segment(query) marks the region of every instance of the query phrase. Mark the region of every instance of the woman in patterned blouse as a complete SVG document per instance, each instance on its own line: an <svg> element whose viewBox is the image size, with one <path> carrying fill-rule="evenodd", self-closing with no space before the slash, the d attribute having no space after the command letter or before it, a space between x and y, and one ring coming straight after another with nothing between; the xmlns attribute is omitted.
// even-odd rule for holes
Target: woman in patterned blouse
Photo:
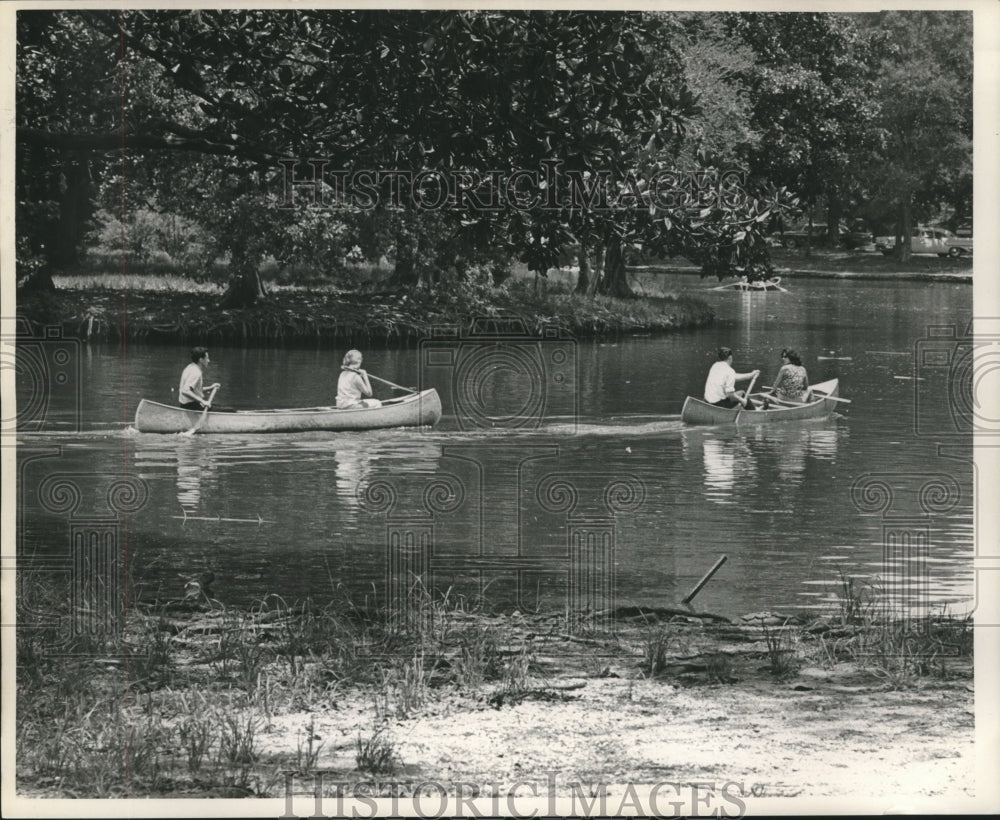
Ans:
<svg viewBox="0 0 1000 820"><path fill-rule="evenodd" d="M781 351L783 364L778 373L773 386L773 395L777 398L797 402L804 402L809 400L810 390L807 372L803 365L800 357L795 350L787 348Z"/></svg>

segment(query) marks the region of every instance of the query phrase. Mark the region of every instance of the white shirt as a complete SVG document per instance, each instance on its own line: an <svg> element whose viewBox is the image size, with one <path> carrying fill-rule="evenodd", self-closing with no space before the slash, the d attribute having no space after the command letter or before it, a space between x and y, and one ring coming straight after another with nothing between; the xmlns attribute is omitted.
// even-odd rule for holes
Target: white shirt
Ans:
<svg viewBox="0 0 1000 820"><path fill-rule="evenodd" d="M196 363L192 362L186 366L181 375L178 393L178 403L181 404L197 400L199 401L203 400L203 373L201 367Z"/></svg>
<svg viewBox="0 0 1000 820"><path fill-rule="evenodd" d="M366 386L365 381L359 373L353 370L342 370L338 379L338 391L336 401L336 406L341 409L348 409L359 406L363 397L369 397L373 394Z"/></svg>
<svg viewBox="0 0 1000 820"><path fill-rule="evenodd" d="M735 391L736 374L732 366L725 361L717 361L710 369L705 385L704 400L709 403L714 404L726 398L728 393Z"/></svg>

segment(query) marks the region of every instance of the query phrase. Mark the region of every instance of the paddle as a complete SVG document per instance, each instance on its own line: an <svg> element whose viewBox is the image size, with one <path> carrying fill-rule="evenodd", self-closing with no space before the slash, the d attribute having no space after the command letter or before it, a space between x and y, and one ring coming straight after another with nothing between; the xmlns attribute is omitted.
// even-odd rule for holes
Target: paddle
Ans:
<svg viewBox="0 0 1000 820"><path fill-rule="evenodd" d="M760 373L755 373L753 376L745 394L748 405L753 387Z"/></svg>
<svg viewBox="0 0 1000 820"><path fill-rule="evenodd" d="M818 393L814 391L813 395L817 397L817 399L826 399L843 403L851 403L851 400L843 398L831 396L822 393ZM806 404L811 402L793 402L789 400L780 399L772 396L773 399L777 401L784 401L788 403L801 404ZM774 388L770 386L761 386L766 390L774 390Z"/></svg>
<svg viewBox="0 0 1000 820"><path fill-rule="evenodd" d="M193 436L196 431L200 428L205 420L215 394L219 387L213 387L210 392L201 415L193 427L187 431L180 434L182 435L189 436Z"/></svg>
<svg viewBox="0 0 1000 820"><path fill-rule="evenodd" d="M390 387L407 392L412 393L419 392L413 388L404 387L372 374L368 372L368 377L384 384Z"/></svg>

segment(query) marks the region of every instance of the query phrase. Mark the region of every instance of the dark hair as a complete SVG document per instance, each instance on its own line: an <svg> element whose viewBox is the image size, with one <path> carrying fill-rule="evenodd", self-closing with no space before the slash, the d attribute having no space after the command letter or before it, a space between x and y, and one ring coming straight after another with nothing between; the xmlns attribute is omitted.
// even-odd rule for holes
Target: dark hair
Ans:
<svg viewBox="0 0 1000 820"><path fill-rule="evenodd" d="M720 347L718 350L718 361L724 361L733 355L732 350L727 347Z"/></svg>
<svg viewBox="0 0 1000 820"><path fill-rule="evenodd" d="M791 364L798 366L802 366L802 362L798 353L794 349L786 348L781 351L781 356L788 358Z"/></svg>
<svg viewBox="0 0 1000 820"><path fill-rule="evenodd" d="M191 349L191 358L192 362L197 363L205 356L208 352L207 348L198 346Z"/></svg>

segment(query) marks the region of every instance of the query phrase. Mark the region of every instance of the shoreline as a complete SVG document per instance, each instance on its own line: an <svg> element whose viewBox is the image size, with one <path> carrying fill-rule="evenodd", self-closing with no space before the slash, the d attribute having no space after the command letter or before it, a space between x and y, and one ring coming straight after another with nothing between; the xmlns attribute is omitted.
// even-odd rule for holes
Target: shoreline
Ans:
<svg viewBox="0 0 1000 820"><path fill-rule="evenodd" d="M29 624L18 628L18 791L26 797L283 797L289 772L296 772L296 794L312 794L312 773L323 771L330 797L373 785L384 796L412 794L421 783L472 784L550 783L557 798L580 797L580 784L603 784L610 799L642 784L716 784L708 790L718 808L726 783L751 807L755 798L860 796L884 806L939 796L968 797L973 746L972 623L943 615L908 625L879 621L872 601L851 593L828 613L782 617L766 611L735 618L632 606L567 623L565 613L486 613L462 601L414 599L411 617L355 607L346 601L320 608L265 596L257 606L231 610L198 588L181 599L134 604L118 642L89 645L70 657ZM74 698L57 696L71 682Z"/></svg>
<svg viewBox="0 0 1000 820"><path fill-rule="evenodd" d="M377 293L371 294L277 290L255 307L223 310L212 304L218 294L179 291L90 289L62 289L49 294L19 296L17 313L32 329L58 327L64 337L88 341L136 341L168 344L198 342L209 344L244 343L280 346L295 345L338 346L353 340L378 343L411 345L451 328L449 339L466 331L473 317L482 317L487 324L512 318L521 329L519 338L540 338L545 329L555 326L579 339L613 337L635 332L667 334L710 325L715 319L713 310L704 300L688 295L629 299L579 296L553 290L536 296L525 293L470 300L454 299L448 294Z"/></svg>
<svg viewBox="0 0 1000 820"><path fill-rule="evenodd" d="M363 293L275 287L264 301L250 308L222 309L213 304L222 292L202 290L119 288L105 286L63 287L52 293L18 295L17 314L35 328L58 327L64 337L88 341L137 341L168 344L189 343L196 340L214 344L251 344L269 346L338 346L356 339L364 343L413 345L446 327L466 328L473 315L490 319L517 317L527 335L536 335L554 324L578 339L619 337L630 333L669 334L710 325L716 317L705 299L689 294L646 295L630 299L579 296L569 291L566 283L546 282L546 292L532 293L530 280L521 280L513 289L469 294L412 292ZM885 270L896 263L876 256L830 255L814 257L817 268L781 264L796 261L778 258L774 275L787 279L890 281L971 284L974 276L968 261L915 256L914 266L936 266L929 270ZM662 274L700 276L700 269L692 264L654 264L628 267L629 274ZM854 267L868 265L873 270L835 269L839 265Z"/></svg>
<svg viewBox="0 0 1000 820"><path fill-rule="evenodd" d="M823 270L776 266L773 271L776 276L800 279L833 279L879 281L948 282L967 284L973 284L973 273L971 269L930 271L893 271ZM694 275L700 275L700 269L695 266L644 265L628 267L630 272ZM721 284L725 284L728 280L724 280Z"/></svg>

